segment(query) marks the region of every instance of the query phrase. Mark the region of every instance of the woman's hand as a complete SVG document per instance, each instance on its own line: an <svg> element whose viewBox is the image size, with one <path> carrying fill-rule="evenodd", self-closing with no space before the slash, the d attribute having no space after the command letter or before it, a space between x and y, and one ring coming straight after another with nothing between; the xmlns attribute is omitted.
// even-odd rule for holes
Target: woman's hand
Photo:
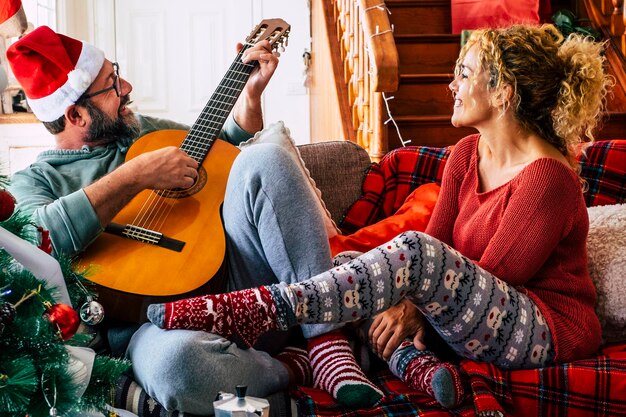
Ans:
<svg viewBox="0 0 626 417"><path fill-rule="evenodd" d="M374 319L369 331L368 336L372 350L380 357L388 361L391 355L395 351L402 341L408 338L412 338L414 344L417 349L422 350L426 348L424 344L424 324L422 315L414 304L407 299L403 299L400 303L377 315Z"/></svg>

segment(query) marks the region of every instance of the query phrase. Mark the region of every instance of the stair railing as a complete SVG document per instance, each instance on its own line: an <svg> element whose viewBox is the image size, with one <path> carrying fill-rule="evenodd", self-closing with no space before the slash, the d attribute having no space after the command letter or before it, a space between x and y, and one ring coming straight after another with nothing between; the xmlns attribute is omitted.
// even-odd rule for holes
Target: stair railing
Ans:
<svg viewBox="0 0 626 417"><path fill-rule="evenodd" d="M372 158L377 160L389 150L384 125L387 115L383 93L396 92L399 82L399 60L387 9L383 0L331 0L334 12L344 72L344 81L347 86L349 104L352 110L352 123L357 143L366 149Z"/></svg>
<svg viewBox="0 0 626 417"><path fill-rule="evenodd" d="M626 89L626 34L625 30L626 16L626 8L623 0L583 0L583 4L585 8L593 26L600 31L605 39L609 40L609 46L606 51L609 64L614 75L619 83Z"/></svg>

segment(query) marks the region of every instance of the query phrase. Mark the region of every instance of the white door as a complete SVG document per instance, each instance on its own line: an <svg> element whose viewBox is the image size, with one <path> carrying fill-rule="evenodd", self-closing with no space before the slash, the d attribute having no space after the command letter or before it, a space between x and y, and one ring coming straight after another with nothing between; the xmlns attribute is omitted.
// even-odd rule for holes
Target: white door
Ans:
<svg viewBox="0 0 626 417"><path fill-rule="evenodd" d="M194 122L236 55L235 43L244 40L252 26L252 0L207 1L203 0L182 0L174 3L164 0L115 0L116 56L122 75L133 84L131 96L139 112L184 122L190 124Z"/></svg>
<svg viewBox="0 0 626 417"><path fill-rule="evenodd" d="M180 0L176 2L161 0L115 0L115 53L122 75L133 83L132 97L137 111L154 116L167 118L192 124L195 120L236 56L236 42L243 42L254 26L265 18L281 17L292 25L289 45L281 57L281 63L264 95L265 119L267 124L283 119L298 143L309 143L309 114L307 91L303 86L302 62L301 55L310 44L309 25L309 10L305 0L266 0L262 2L250 0L209 1L205 0Z"/></svg>

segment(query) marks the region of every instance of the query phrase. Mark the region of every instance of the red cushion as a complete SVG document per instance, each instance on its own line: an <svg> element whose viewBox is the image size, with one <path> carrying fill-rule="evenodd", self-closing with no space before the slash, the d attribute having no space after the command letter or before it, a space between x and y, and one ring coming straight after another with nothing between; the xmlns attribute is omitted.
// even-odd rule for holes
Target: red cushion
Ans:
<svg viewBox="0 0 626 417"><path fill-rule="evenodd" d="M340 252L348 250L355 250L361 252L365 252L390 240L399 234L407 230L424 231L430 218L440 190L440 186L434 183L429 183L421 186L414 190L405 200L403 204L396 213L376 223L364 227L350 235L336 235L330 239L331 250L333 256Z"/></svg>

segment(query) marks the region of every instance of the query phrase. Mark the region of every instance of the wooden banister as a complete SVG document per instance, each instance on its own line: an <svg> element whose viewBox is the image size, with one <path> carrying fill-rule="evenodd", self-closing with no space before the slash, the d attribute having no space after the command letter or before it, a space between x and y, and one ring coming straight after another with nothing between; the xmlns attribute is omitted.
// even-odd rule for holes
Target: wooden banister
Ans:
<svg viewBox="0 0 626 417"><path fill-rule="evenodd" d="M399 80L399 60L387 9L383 0L333 0L332 5L336 19L337 40L341 50L339 55L343 62L343 79L347 88L348 104L352 112L352 128L355 132L355 141L366 149L373 159L378 159L388 151L388 147L383 127L386 111L382 93L397 91Z"/></svg>

